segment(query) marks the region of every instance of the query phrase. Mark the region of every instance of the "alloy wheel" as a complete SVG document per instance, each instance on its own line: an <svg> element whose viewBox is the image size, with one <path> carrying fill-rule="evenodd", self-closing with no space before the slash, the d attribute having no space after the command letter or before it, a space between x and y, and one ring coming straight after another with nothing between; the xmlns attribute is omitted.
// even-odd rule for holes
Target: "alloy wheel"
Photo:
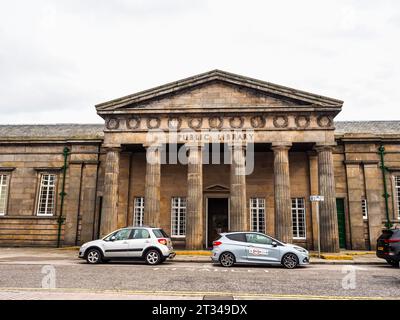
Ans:
<svg viewBox="0 0 400 320"><path fill-rule="evenodd" d="M296 255L292 253L289 253L285 255L282 260L282 263L285 268L291 269L295 268L298 264L298 259Z"/></svg>
<svg viewBox="0 0 400 320"><path fill-rule="evenodd" d="M92 264L95 264L99 262L100 260L100 255L99 251L95 250L91 250L88 254L87 257L87 261Z"/></svg>
<svg viewBox="0 0 400 320"><path fill-rule="evenodd" d="M160 260L160 256L158 252L156 251L151 251L147 253L146 258L146 262L151 265L157 264Z"/></svg>
<svg viewBox="0 0 400 320"><path fill-rule="evenodd" d="M234 263L234 256L230 253L223 253L220 258L220 262L222 266L227 267L231 267Z"/></svg>

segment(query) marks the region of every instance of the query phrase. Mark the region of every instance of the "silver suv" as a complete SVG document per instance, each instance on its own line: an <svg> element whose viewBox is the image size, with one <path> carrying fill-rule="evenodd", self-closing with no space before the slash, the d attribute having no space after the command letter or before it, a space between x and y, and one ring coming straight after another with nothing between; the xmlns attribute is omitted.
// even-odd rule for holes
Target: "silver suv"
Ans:
<svg viewBox="0 0 400 320"><path fill-rule="evenodd" d="M88 242L81 246L79 252L79 258L86 259L87 263L94 264L119 259L139 259L143 260L150 265L155 265L163 262L169 258L171 259L175 257L171 240L167 234L161 228L145 227L127 227L115 231L101 239Z"/></svg>
<svg viewBox="0 0 400 320"><path fill-rule="evenodd" d="M256 232L233 232L229 233L221 233L219 239L213 242L212 261L215 263L219 262L223 267L232 267L235 263L242 264L280 264L287 268L292 269L300 265L304 265L309 264L309 252L302 247L291 244L284 243L277 240L262 233Z"/></svg>

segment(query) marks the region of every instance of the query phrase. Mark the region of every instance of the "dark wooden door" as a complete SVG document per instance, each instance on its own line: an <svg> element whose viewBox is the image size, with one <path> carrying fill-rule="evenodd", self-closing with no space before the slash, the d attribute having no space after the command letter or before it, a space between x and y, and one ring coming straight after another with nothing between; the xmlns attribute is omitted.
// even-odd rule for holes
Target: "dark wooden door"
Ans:
<svg viewBox="0 0 400 320"><path fill-rule="evenodd" d="M208 242L207 246L210 247L212 246L212 242L217 238L219 233L226 232L228 231L228 198L208 198L208 228Z"/></svg>
<svg viewBox="0 0 400 320"><path fill-rule="evenodd" d="M339 242L340 248L346 249L346 241L345 222L344 199L342 198L337 198L336 200L337 214L338 228L339 238Z"/></svg>

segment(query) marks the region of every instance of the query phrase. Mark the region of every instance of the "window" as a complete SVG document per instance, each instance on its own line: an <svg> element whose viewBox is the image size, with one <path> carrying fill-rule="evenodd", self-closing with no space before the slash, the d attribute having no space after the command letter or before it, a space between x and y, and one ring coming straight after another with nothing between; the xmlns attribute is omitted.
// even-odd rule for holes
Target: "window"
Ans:
<svg viewBox="0 0 400 320"><path fill-rule="evenodd" d="M50 216L54 215L55 211L55 203L56 181L56 174L51 174L43 173L40 178L40 184L38 200L37 211L37 216Z"/></svg>
<svg viewBox="0 0 400 320"><path fill-rule="evenodd" d="M7 205L8 193L9 175L5 174L1 174L0 177L0 215L5 215L6 213Z"/></svg>
<svg viewBox="0 0 400 320"><path fill-rule="evenodd" d="M246 239L246 234L242 233L233 233L235 234L227 235L226 237L231 240L240 242L244 242L248 241Z"/></svg>
<svg viewBox="0 0 400 320"><path fill-rule="evenodd" d="M171 201L171 232L172 236L185 236L186 230L186 198L182 197L173 197Z"/></svg>
<svg viewBox="0 0 400 320"><path fill-rule="evenodd" d="M143 239L150 238L150 236L149 232L145 229L134 229L133 232L132 239Z"/></svg>
<svg viewBox="0 0 400 320"><path fill-rule="evenodd" d="M130 229L122 229L113 234L112 237L115 237L115 241L124 240L128 240L130 237L132 230Z"/></svg>
<svg viewBox="0 0 400 320"><path fill-rule="evenodd" d="M257 232L265 232L265 199L263 198L251 198L250 201L250 207L251 223L252 231Z"/></svg>
<svg viewBox="0 0 400 320"><path fill-rule="evenodd" d="M305 203L304 198L292 198L292 213L293 235L293 239L305 239L306 237L305 211Z"/></svg>
<svg viewBox="0 0 400 320"><path fill-rule="evenodd" d="M363 219L366 220L368 219L368 212L367 205L367 201L366 199L362 199L361 202L362 207L362 211Z"/></svg>
<svg viewBox="0 0 400 320"><path fill-rule="evenodd" d="M156 237L157 238L169 238L168 234L162 229L154 229L152 230L154 234Z"/></svg>
<svg viewBox="0 0 400 320"><path fill-rule="evenodd" d="M141 226L143 225L144 211L144 197L135 197L134 202L134 217L133 222L134 226Z"/></svg>
<svg viewBox="0 0 400 320"><path fill-rule="evenodd" d="M251 243L260 244L266 244L271 245L273 241L272 240L271 238L258 234L247 233L246 236L247 242Z"/></svg>
<svg viewBox="0 0 400 320"><path fill-rule="evenodd" d="M395 179L395 193L397 208L397 214L399 220L400 218L400 176L396 176Z"/></svg>

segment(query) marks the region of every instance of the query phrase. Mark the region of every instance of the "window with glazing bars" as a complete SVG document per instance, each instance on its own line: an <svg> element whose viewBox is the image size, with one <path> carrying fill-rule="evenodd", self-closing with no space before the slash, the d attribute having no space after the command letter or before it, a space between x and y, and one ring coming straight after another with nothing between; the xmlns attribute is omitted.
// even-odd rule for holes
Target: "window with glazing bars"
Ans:
<svg viewBox="0 0 400 320"><path fill-rule="evenodd" d="M265 199L263 198L250 198L250 211L251 223L252 231L257 232L261 232L265 233Z"/></svg>
<svg viewBox="0 0 400 320"><path fill-rule="evenodd" d="M400 176L396 176L395 179L395 192L397 207L397 217L400 221Z"/></svg>
<svg viewBox="0 0 400 320"><path fill-rule="evenodd" d="M292 218L293 234L293 238L296 239L305 239L306 237L305 207L305 203L304 198L292 198Z"/></svg>
<svg viewBox="0 0 400 320"><path fill-rule="evenodd" d="M171 200L171 232L172 236L185 236L186 230L186 198L182 197L173 197Z"/></svg>
<svg viewBox="0 0 400 320"><path fill-rule="evenodd" d="M44 216L49 216L54 215L55 211L55 203L56 181L56 175L54 174L42 173L40 179L39 194L38 198L37 211L37 215Z"/></svg>
<svg viewBox="0 0 400 320"><path fill-rule="evenodd" d="M361 202L362 208L362 212L363 218L364 220L368 219L368 214L367 201L366 199L362 199Z"/></svg>
<svg viewBox="0 0 400 320"><path fill-rule="evenodd" d="M6 213L7 208L8 190L9 179L9 175L5 174L1 174L0 177L0 215L5 215Z"/></svg>
<svg viewBox="0 0 400 320"><path fill-rule="evenodd" d="M144 213L144 197L135 197L134 200L134 214L133 225L136 226L141 226L143 225Z"/></svg>

